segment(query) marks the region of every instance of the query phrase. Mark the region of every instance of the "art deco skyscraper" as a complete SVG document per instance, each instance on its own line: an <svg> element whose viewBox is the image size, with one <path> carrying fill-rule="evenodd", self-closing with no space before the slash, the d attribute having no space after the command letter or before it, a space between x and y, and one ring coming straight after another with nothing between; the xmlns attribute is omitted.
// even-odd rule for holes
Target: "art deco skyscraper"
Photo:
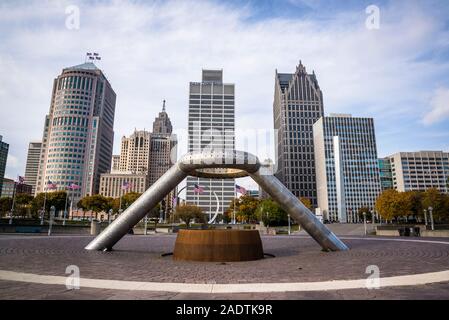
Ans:
<svg viewBox="0 0 449 320"><path fill-rule="evenodd" d="M293 74L280 73L276 71L275 78L275 88L273 108L274 118L274 128L277 132L276 155L276 163L277 169L275 174L295 196L309 198L313 205L317 206L317 197L314 156L313 131L313 124L324 115L323 102L323 96L314 73L308 74L301 61Z"/></svg>
<svg viewBox="0 0 449 320"><path fill-rule="evenodd" d="M28 150L27 157L25 172L25 183L32 186L32 194L34 195L36 191L37 178L38 174L39 165L42 143L40 142L30 142Z"/></svg>
<svg viewBox="0 0 449 320"><path fill-rule="evenodd" d="M189 92L189 115L188 124L189 136L188 149L191 153L193 151L212 150L233 150L235 145L235 85L223 83L223 70L202 70L202 82L191 82ZM188 203L197 204L202 208L204 212L208 217L214 215L217 209L220 215L226 211L234 196L234 179L210 179L187 177L187 184L186 199ZM200 194L194 192L195 184L203 188L204 192Z"/></svg>
<svg viewBox="0 0 449 320"><path fill-rule="evenodd" d="M75 191L75 201L81 197L98 193L100 180L100 174L110 171L114 135L113 128L115 111L116 95L109 82L101 70L92 63L86 63L63 69L62 73L54 81L50 109L45 121L37 186L37 192L44 192L48 181L56 183L59 189L64 190L66 186L73 183L79 185L80 189Z"/></svg>

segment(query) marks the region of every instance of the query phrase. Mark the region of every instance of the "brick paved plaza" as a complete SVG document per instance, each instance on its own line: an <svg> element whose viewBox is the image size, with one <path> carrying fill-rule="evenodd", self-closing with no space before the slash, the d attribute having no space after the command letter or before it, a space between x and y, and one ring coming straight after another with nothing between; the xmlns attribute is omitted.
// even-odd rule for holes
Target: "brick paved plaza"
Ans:
<svg viewBox="0 0 449 320"><path fill-rule="evenodd" d="M336 289L309 291L271 292L264 290L257 292L233 292L231 285L228 293L176 291L176 284L187 284L186 288L202 284L211 285L254 284L255 291L261 287L256 284L314 283L337 280L367 279L366 266L378 265L381 278L396 277L441 272L449 269L449 241L441 239L404 239L341 237L344 242L350 246L351 251L326 253L309 237L297 236L274 236L262 238L265 252L276 256L257 261L225 263L202 263L173 261L171 256L160 256L173 250L175 235L127 236L118 243L112 252L93 252L82 249L93 238L89 236L36 236L2 235L0 241L0 299L211 299L215 298L228 299L417 299L449 299L449 278L429 280L429 284L389 286L378 289ZM153 291L126 287L110 289L107 284L96 287L83 287L83 279L97 279L112 280L175 284L174 289L166 291ZM68 290L64 285L38 280L36 276L53 276L66 277L65 271L68 265L77 265L80 271L81 285L80 290ZM21 279L21 273L33 274L33 280ZM12 271L19 274L12 280L6 271Z"/></svg>

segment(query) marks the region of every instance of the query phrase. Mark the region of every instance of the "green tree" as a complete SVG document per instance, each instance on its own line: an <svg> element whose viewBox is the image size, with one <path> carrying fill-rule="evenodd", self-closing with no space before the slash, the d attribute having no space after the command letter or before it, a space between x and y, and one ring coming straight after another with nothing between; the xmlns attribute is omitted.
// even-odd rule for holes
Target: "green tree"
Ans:
<svg viewBox="0 0 449 320"><path fill-rule="evenodd" d="M177 206L175 212L175 219L184 221L188 229L190 225L190 222L194 219L198 221L198 222L205 223L205 217L203 212L201 208L195 205L187 204L184 204Z"/></svg>
<svg viewBox="0 0 449 320"><path fill-rule="evenodd" d="M100 212L109 210L108 208L112 207L111 205L111 201L110 199L98 194L90 196L87 196L81 199L78 203L78 207L81 208L86 211L90 211L95 214L95 219L97 219L98 215Z"/></svg>
<svg viewBox="0 0 449 320"><path fill-rule="evenodd" d="M299 199L309 210L313 210L313 206L311 200L308 198L304 197L300 197Z"/></svg>
<svg viewBox="0 0 449 320"><path fill-rule="evenodd" d="M121 197L121 209L124 211L142 195L141 193L133 192L129 192L127 193ZM113 200L112 205L114 212L118 212L120 208L120 198L117 198Z"/></svg>
<svg viewBox="0 0 449 320"><path fill-rule="evenodd" d="M63 210L65 209L66 195L67 195L66 191L55 191L53 192L48 192L46 200L45 208L48 213L52 205L55 207L56 211ZM44 203L45 193L39 193L31 202L31 210L33 215L38 214L43 207Z"/></svg>
<svg viewBox="0 0 449 320"><path fill-rule="evenodd" d="M267 226L277 226L284 225L288 224L288 214L280 207L278 203L271 199L263 199L260 203L257 209L257 216L259 220L263 222Z"/></svg>
<svg viewBox="0 0 449 320"><path fill-rule="evenodd" d="M236 220L240 222L249 222L249 223L258 221L256 211L258 207L260 200L257 199L248 195L243 195L239 198L233 199L228 209L226 210L225 215L229 218L233 216L234 212L234 205L235 207L235 212Z"/></svg>
<svg viewBox="0 0 449 320"><path fill-rule="evenodd" d="M31 210L31 204L34 197L28 194L24 193L19 193L15 195L14 211L14 215L16 216L20 216L24 217L28 216L28 215Z"/></svg>
<svg viewBox="0 0 449 320"><path fill-rule="evenodd" d="M359 218L363 221L364 219L364 215L366 216L366 220L369 221L372 219L372 215L370 209L367 207L361 207L363 208L359 208L358 211Z"/></svg>
<svg viewBox="0 0 449 320"><path fill-rule="evenodd" d="M448 216L446 205L446 195L442 194L438 189L434 188L430 188L423 193L422 198L422 205L424 209L428 209L430 207L434 208L432 209L434 219L442 220Z"/></svg>
<svg viewBox="0 0 449 320"><path fill-rule="evenodd" d="M10 197L4 197L0 198L0 208L1 216L5 216L8 212L10 212L12 205L12 198Z"/></svg>
<svg viewBox="0 0 449 320"><path fill-rule="evenodd" d="M404 193L410 203L410 212L409 214L415 217L423 217L423 210L422 201L423 193L419 191L408 191Z"/></svg>

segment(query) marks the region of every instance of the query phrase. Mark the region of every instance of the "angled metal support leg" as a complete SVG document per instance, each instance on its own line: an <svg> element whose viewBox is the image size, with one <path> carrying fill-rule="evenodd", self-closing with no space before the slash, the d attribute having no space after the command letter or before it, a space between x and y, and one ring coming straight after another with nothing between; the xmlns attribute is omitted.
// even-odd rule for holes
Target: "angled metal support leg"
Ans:
<svg viewBox="0 0 449 320"><path fill-rule="evenodd" d="M108 227L96 238L87 245L85 249L90 250L109 250L160 201L188 175L207 178L233 178L250 176L284 208L322 247L325 251L333 251L348 250L347 246L339 239L323 224L316 218L314 214L301 203L276 177L270 174L266 175L262 174L260 164L256 156L236 150L232 151L195 153L188 154L178 162L158 180ZM219 168L224 170L213 171L212 168Z"/></svg>
<svg viewBox="0 0 449 320"><path fill-rule="evenodd" d="M129 230L133 227L172 190L188 175L179 169L179 165L176 164L159 179L128 208L109 226L97 237L86 246L85 249L90 250L110 250L121 238L127 234Z"/></svg>
<svg viewBox="0 0 449 320"><path fill-rule="evenodd" d="M348 250L348 247L332 232L322 223L318 220L314 214L306 207L273 175L265 175L261 174L259 169L257 172L248 174L268 193L269 193L274 200L299 223L304 230L327 251L339 251Z"/></svg>

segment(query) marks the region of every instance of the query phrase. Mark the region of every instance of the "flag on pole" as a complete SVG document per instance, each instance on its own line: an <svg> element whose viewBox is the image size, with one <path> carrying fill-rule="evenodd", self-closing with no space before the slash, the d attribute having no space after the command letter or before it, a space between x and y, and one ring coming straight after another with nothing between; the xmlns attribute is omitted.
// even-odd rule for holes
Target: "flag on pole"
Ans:
<svg viewBox="0 0 449 320"><path fill-rule="evenodd" d="M57 188L57 184L52 182L53 181L48 180L47 185L47 189L51 190L55 190Z"/></svg>
<svg viewBox="0 0 449 320"><path fill-rule="evenodd" d="M235 186L236 190L236 192L243 194L243 195L247 193L247 190L243 187L240 186L236 184Z"/></svg>
<svg viewBox="0 0 449 320"><path fill-rule="evenodd" d="M74 183L68 185L68 189L72 190L76 190L80 188L80 186Z"/></svg>
<svg viewBox="0 0 449 320"><path fill-rule="evenodd" d="M127 181L122 184L122 188L123 190L127 190L128 191L131 187L132 189L132 183L131 183Z"/></svg>
<svg viewBox="0 0 449 320"><path fill-rule="evenodd" d="M204 188L200 186L197 184L195 184L194 187L194 193L196 193L200 194L204 192Z"/></svg>

